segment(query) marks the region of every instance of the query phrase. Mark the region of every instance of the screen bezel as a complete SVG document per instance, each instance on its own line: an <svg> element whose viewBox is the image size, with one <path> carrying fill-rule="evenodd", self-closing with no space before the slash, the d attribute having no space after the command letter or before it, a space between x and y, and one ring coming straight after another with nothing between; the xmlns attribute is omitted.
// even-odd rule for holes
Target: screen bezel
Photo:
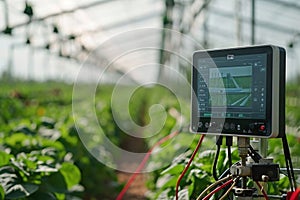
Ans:
<svg viewBox="0 0 300 200"><path fill-rule="evenodd" d="M198 51L193 54L192 82L192 110L191 131L200 133L216 135L222 134L235 136L236 135L250 137L270 137L272 133L272 107L271 103L266 102L272 102L272 89L273 59L273 48L270 46L252 46L250 47L234 48L203 51ZM198 125L199 121L211 123L211 117L199 117L198 105L197 90L197 82L199 74L197 68L197 63L199 59L204 58L210 58L223 57L229 55L251 55L253 54L266 54L266 99L265 97L266 106L265 111L266 111L264 119L251 119L229 118L227 117L223 119L224 124L234 124L238 121L239 124L263 123L266 127L266 131L262 132L244 132L244 130L239 131L235 130L226 130L223 128L199 128ZM222 119L212 118L216 121L221 121L222 124Z"/></svg>

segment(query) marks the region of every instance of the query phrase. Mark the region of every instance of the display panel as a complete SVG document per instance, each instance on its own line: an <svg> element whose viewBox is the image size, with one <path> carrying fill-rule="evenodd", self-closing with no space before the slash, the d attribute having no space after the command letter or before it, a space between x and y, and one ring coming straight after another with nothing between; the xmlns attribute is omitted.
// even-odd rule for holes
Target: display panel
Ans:
<svg viewBox="0 0 300 200"><path fill-rule="evenodd" d="M285 62L280 62L280 58L285 56L284 51L280 51L280 48L272 46L257 46L253 47L202 51L194 53L192 83L193 81L192 116L192 122L191 127L193 132L236 135L266 137L277 137L278 133L274 134L274 129L278 129L274 125L274 118L279 119L279 116L273 116L279 112L284 112L284 107L279 106L280 97L278 91L273 91L274 89L278 90L285 84L281 79L285 80L284 72L281 68L285 68ZM275 79L278 80L276 84Z"/></svg>
<svg viewBox="0 0 300 200"><path fill-rule="evenodd" d="M234 60L226 60L222 57L214 58L210 60L199 59L196 67L200 76L198 79L198 101L203 103L199 105L199 116L206 117L220 117L245 118L251 118L264 119L266 115L265 101L266 93L265 89L266 85L266 54L255 54L257 55L245 56L236 56ZM206 84L202 84L206 81L202 76L208 77ZM212 113L211 108L213 105L216 111ZM225 106L227 110L223 110Z"/></svg>

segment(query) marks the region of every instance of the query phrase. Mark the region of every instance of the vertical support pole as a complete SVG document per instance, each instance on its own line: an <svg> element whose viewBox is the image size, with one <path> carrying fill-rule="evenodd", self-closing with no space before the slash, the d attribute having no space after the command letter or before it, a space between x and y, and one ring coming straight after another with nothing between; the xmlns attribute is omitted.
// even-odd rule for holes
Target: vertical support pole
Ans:
<svg viewBox="0 0 300 200"><path fill-rule="evenodd" d="M208 43L208 34L209 36L208 31L209 31L208 28L208 16L207 7L209 6L205 6L203 9L203 16L204 20L203 21L203 46L205 49L208 48L209 44ZM210 1L206 0L204 1L204 5L208 5L210 3L208 2Z"/></svg>
<svg viewBox="0 0 300 200"><path fill-rule="evenodd" d="M268 157L267 156L268 144L268 140L266 139L260 139L260 145L259 149L260 155L264 158Z"/></svg>
<svg viewBox="0 0 300 200"><path fill-rule="evenodd" d="M236 43L238 46L242 45L243 40L242 27L243 22L242 17L242 4L241 0L235 0L235 10L236 26Z"/></svg>
<svg viewBox="0 0 300 200"><path fill-rule="evenodd" d="M34 70L33 72L34 64L34 49L29 46L27 46L28 48L28 56L27 71L27 80L33 80L33 76Z"/></svg>
<svg viewBox="0 0 300 200"><path fill-rule="evenodd" d="M11 81L12 79L13 62L14 58L14 44L11 44L9 50L7 65L7 75L8 81Z"/></svg>
<svg viewBox="0 0 300 200"><path fill-rule="evenodd" d="M165 51L166 46L169 46L171 42L171 35L167 34L166 30L164 29L172 29L173 21L172 17L173 15L173 11L175 4L174 0L165 0L165 11L163 17L163 21L162 38L160 51L159 56L161 66L162 64L163 66L168 59L168 56L166 52ZM159 81L163 78L163 74L164 72L162 67L160 67L159 70L157 80Z"/></svg>
<svg viewBox="0 0 300 200"><path fill-rule="evenodd" d="M248 154L248 150L250 143L250 138L244 137L238 137L238 149L239 155L241 159L241 165L244 167L246 167L246 162ZM242 188L245 189L246 189L247 185L247 177L242 177Z"/></svg>
<svg viewBox="0 0 300 200"><path fill-rule="evenodd" d="M251 44L254 45L255 43L255 28L256 24L255 15L255 0L251 0Z"/></svg>
<svg viewBox="0 0 300 200"><path fill-rule="evenodd" d="M9 8L6 0L3 0L3 5L4 13L3 11L4 16L5 30L4 28L3 33L10 35L12 34L12 30L9 25Z"/></svg>
<svg viewBox="0 0 300 200"><path fill-rule="evenodd" d="M8 6L6 0L3 0L4 11L5 25L7 27L9 27L9 11Z"/></svg>

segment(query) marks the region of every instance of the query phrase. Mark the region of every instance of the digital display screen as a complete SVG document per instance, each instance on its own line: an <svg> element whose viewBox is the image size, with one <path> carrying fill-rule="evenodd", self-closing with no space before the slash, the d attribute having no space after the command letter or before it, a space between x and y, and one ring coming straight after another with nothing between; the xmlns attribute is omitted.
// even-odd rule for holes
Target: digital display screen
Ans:
<svg viewBox="0 0 300 200"><path fill-rule="evenodd" d="M219 49L203 51L196 51L193 55L192 81L191 122L191 131L195 133L200 133L216 135L224 134L227 135L249 137L281 137L285 131L285 61L286 54L283 48L271 45L262 45L260 46L254 46Z"/></svg>
<svg viewBox="0 0 300 200"><path fill-rule="evenodd" d="M267 54L254 54L250 55L230 55L219 57L197 59L196 73L198 73L197 93L196 93L199 104L198 105L199 117L227 118L244 119L266 119L266 76Z"/></svg>

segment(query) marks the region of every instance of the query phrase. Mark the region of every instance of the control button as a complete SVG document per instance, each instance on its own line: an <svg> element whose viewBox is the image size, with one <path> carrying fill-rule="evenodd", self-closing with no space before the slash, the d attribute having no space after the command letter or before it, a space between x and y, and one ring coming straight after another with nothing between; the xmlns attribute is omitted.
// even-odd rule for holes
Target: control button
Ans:
<svg viewBox="0 0 300 200"><path fill-rule="evenodd" d="M241 127L238 123L237 128L237 130L240 131L241 129Z"/></svg>
<svg viewBox="0 0 300 200"><path fill-rule="evenodd" d="M233 130L235 129L235 124L233 123L230 124L230 129Z"/></svg>
<svg viewBox="0 0 300 200"><path fill-rule="evenodd" d="M210 125L211 127L216 128L216 122L211 122Z"/></svg>
<svg viewBox="0 0 300 200"><path fill-rule="evenodd" d="M202 128L203 124L201 121L199 122L198 123L198 127L201 128Z"/></svg>
<svg viewBox="0 0 300 200"><path fill-rule="evenodd" d="M209 123L207 121L205 124L206 129L207 128L209 128Z"/></svg>
<svg viewBox="0 0 300 200"><path fill-rule="evenodd" d="M260 131L264 131L266 129L265 125L260 125L259 128Z"/></svg>

